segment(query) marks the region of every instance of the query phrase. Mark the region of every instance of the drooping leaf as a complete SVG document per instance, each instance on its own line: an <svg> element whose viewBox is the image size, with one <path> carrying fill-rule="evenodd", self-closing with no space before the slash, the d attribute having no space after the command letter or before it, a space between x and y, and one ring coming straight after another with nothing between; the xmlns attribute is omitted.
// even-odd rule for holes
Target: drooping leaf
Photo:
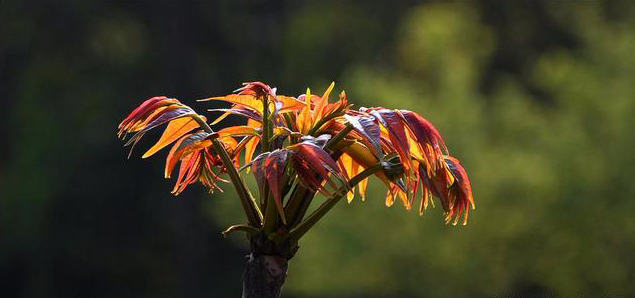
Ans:
<svg viewBox="0 0 635 298"><path fill-rule="evenodd" d="M201 143L205 141L211 134L206 132L202 130L199 131L190 135L182 141L179 145L177 149L177 151L187 147L190 147Z"/></svg>
<svg viewBox="0 0 635 298"><path fill-rule="evenodd" d="M337 191L339 187L332 179L339 181L344 186L346 182L342 179L343 175L338 166L328 153L318 146L310 142L303 142L288 148L295 151L294 158L297 173L304 182L313 189L330 194L322 185L322 181L326 181Z"/></svg>
<svg viewBox="0 0 635 298"><path fill-rule="evenodd" d="M366 178L362 180L358 185L359 192L361 197L362 201L365 201L366 195L366 190L368 182L368 178Z"/></svg>
<svg viewBox="0 0 635 298"><path fill-rule="evenodd" d="M338 161L343 173L347 180L349 180L353 177L358 174L359 165L353 161L353 159L347 154L342 154ZM349 204L353 200L355 191L355 187L352 187L350 191L347 194L347 200Z"/></svg>
<svg viewBox="0 0 635 298"><path fill-rule="evenodd" d="M279 112L281 113L286 112L295 111L305 107L306 103L299 100L293 97L278 95L276 97L278 101L281 105L279 108Z"/></svg>
<svg viewBox="0 0 635 298"><path fill-rule="evenodd" d="M242 108L232 108L230 109L208 109L208 111L213 112L221 112L225 113L211 123L211 125L214 125L218 123L226 117L232 114L247 117L248 119L252 119L258 122L262 121L262 117L255 112L251 110Z"/></svg>
<svg viewBox="0 0 635 298"><path fill-rule="evenodd" d="M257 156L251 163L251 167L258 186L261 198L265 196L266 174L265 176L266 170L264 166L266 160L270 153L268 152L264 152Z"/></svg>
<svg viewBox="0 0 635 298"><path fill-rule="evenodd" d="M259 139L261 138L257 137L253 137L245 146L245 165L249 164L252 160L253 155L258 145ZM247 167L247 171L248 173L251 167Z"/></svg>
<svg viewBox="0 0 635 298"><path fill-rule="evenodd" d="M262 101L258 99L251 95L246 95L230 94L230 95L219 97L214 97L198 100L199 101L223 101L231 103L241 107L247 108L261 115L263 110L263 105Z"/></svg>
<svg viewBox="0 0 635 298"><path fill-rule="evenodd" d="M332 135L326 134L322 134L321 136L315 137L308 135L303 136L300 138L300 142L303 143L310 143L315 145L321 148L330 140L331 136Z"/></svg>
<svg viewBox="0 0 635 298"><path fill-rule="evenodd" d="M248 126L232 126L230 127L224 128L218 131L219 137L232 136L259 136L259 132L256 128Z"/></svg>
<svg viewBox="0 0 635 298"><path fill-rule="evenodd" d="M469 213L469 205L474 209L474 204L472 192L469 180L466 172L457 159L446 155L444 158L447 165L454 178L454 182L448 190L449 194L448 196L451 203L451 211L455 211L456 217L453 224L457 223L461 214L464 214L464 218L463 225L465 225L467 221ZM453 214L451 212L449 216Z"/></svg>
<svg viewBox="0 0 635 298"><path fill-rule="evenodd" d="M174 167L180 158L182 151L179 151L180 145L184 140L188 138L192 134L186 134L176 141L173 145L166 159L166 164L164 173L164 177L166 178L170 178L172 172Z"/></svg>
<svg viewBox="0 0 635 298"><path fill-rule="evenodd" d="M369 149L361 143L356 142L342 150L347 154L358 164L363 167L366 168L370 167L378 163L380 161L372 154L371 154ZM391 182L385 174L381 171L374 174L389 188L391 187Z"/></svg>
<svg viewBox="0 0 635 298"><path fill-rule="evenodd" d="M139 113L125 128L130 132L134 132L139 131L147 127L151 121L153 121L158 117L170 111L181 109L190 109L187 107L179 104L179 101L175 99L165 99L158 101L147 107L145 111Z"/></svg>
<svg viewBox="0 0 635 298"><path fill-rule="evenodd" d="M168 111L162 114L147 125L142 131L147 131L152 129L163 124L176 119L191 115L196 115L191 109L178 108L173 110Z"/></svg>
<svg viewBox="0 0 635 298"><path fill-rule="evenodd" d="M199 161L201 156L198 152L194 152L187 155L181 160L181 164L178 177L176 183L172 192L174 195L178 195L184 190L186 186L195 182L197 173L200 166Z"/></svg>
<svg viewBox="0 0 635 298"><path fill-rule="evenodd" d="M373 110L369 113L377 118L382 125L388 130L390 140L400 157L404 167L407 173L412 167L412 163L408 141L405 130L403 118L398 111L396 111L385 109L381 109L377 110Z"/></svg>
<svg viewBox="0 0 635 298"><path fill-rule="evenodd" d="M284 223L286 224L286 219L284 213L282 198L282 190L281 186L284 174L288 152L285 150L275 150L268 155L263 164L265 177L268 183L270 190L273 195L277 209Z"/></svg>
<svg viewBox="0 0 635 298"><path fill-rule="evenodd" d="M132 122L133 119L138 117L143 113L153 104L159 101L167 99L168 98L164 96L160 96L158 97L154 97L147 100L143 102L140 106L135 109L119 124L118 128L122 128L126 126L128 123Z"/></svg>
<svg viewBox="0 0 635 298"><path fill-rule="evenodd" d="M162 106L154 110L147 111L148 114L135 120L138 120L130 123L129 123L125 129L130 133L134 132L138 132L147 127L148 124L158 117L164 113L168 111L168 107L170 110L179 109L175 106Z"/></svg>
<svg viewBox="0 0 635 298"><path fill-rule="evenodd" d="M447 148L441 136L435 127L428 120L413 112L405 110L401 110L401 114L402 114L407 126L414 135L430 166L429 170L435 170L440 164L443 152L447 153Z"/></svg>
<svg viewBox="0 0 635 298"><path fill-rule="evenodd" d="M375 122L374 118L358 115L359 116L343 115L349 124L350 123L359 134L371 144L374 150L372 153L377 157L381 157L382 153L381 146L380 134L380 130L379 125Z"/></svg>
<svg viewBox="0 0 635 298"><path fill-rule="evenodd" d="M146 158L153 155L160 150L185 134L196 128L200 127L198 123L193 119L188 117L186 118L181 118L173 120L169 123L162 135L157 143L148 150L141 158ZM204 122L205 120L204 116L203 118Z"/></svg>

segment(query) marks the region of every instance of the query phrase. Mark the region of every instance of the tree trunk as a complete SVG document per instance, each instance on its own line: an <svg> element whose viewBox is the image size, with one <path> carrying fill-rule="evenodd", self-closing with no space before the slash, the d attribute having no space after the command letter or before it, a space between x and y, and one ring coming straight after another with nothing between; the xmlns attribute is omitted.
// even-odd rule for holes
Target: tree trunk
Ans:
<svg viewBox="0 0 635 298"><path fill-rule="evenodd" d="M282 256L270 255L258 255L253 252L246 256L246 267L243 276L243 298L276 298L280 297L281 289L286 279L288 264L288 260Z"/></svg>
<svg viewBox="0 0 635 298"><path fill-rule="evenodd" d="M288 262L298 250L297 243L293 243L286 242L277 244L270 240L263 234L253 235L250 239L250 254L246 256L246 265L243 277L243 298L276 298L280 297L281 289L287 276Z"/></svg>

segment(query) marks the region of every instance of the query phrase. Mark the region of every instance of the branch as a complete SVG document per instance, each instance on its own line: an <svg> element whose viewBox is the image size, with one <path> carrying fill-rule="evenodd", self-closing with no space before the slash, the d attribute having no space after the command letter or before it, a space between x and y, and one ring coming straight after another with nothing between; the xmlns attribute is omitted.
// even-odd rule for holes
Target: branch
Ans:
<svg viewBox="0 0 635 298"><path fill-rule="evenodd" d="M257 227L260 227L262 222L262 214L246 185L244 181L240 176L227 152L224 147L218 139L215 138L211 140L215 150L220 156L231 180L237 192L245 213L250 224ZM202 129L209 133L215 133L210 127L200 116L196 115L192 118L200 125Z"/></svg>
<svg viewBox="0 0 635 298"><path fill-rule="evenodd" d="M347 123L345 127L327 142L324 147L324 150L330 150L334 146L341 140L348 135L348 133L352 131L354 128L352 124L348 123Z"/></svg>
<svg viewBox="0 0 635 298"><path fill-rule="evenodd" d="M349 181L348 187L344 186L337 191L334 195L321 205L302 222L295 228L290 231L289 236L292 242L296 242L312 227L334 206L338 203L341 198L345 196L349 189L355 186L363 180L373 174L383 169L382 163L377 163L358 174Z"/></svg>

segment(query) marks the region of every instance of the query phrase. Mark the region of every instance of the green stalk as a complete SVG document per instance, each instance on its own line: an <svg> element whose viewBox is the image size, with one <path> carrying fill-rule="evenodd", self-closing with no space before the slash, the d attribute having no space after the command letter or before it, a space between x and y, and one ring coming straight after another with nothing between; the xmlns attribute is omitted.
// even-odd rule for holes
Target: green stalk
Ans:
<svg viewBox="0 0 635 298"><path fill-rule="evenodd" d="M327 142L324 147L324 150L329 150L341 140L349 134L354 128L352 124L348 123L347 123L345 127Z"/></svg>
<svg viewBox="0 0 635 298"><path fill-rule="evenodd" d="M288 220L288 226L293 227L299 223L302 219L311 200L311 198L306 198L307 191L309 190L300 184L297 184L290 196L287 204L285 207L285 215Z"/></svg>
<svg viewBox="0 0 635 298"><path fill-rule="evenodd" d="M269 119L268 100L268 96L269 95L265 94L261 96L263 104L263 109L262 128L261 149L261 153L268 152L269 150Z"/></svg>
<svg viewBox="0 0 635 298"><path fill-rule="evenodd" d="M311 228L336 204L344 197L349 190L345 185L330 198L320 206L295 228L290 231L289 237L292 242L296 242ZM355 186L364 179L377 172L383 169L381 163L377 163L358 174L349 181L349 185L351 188Z"/></svg>
<svg viewBox="0 0 635 298"><path fill-rule="evenodd" d="M343 115L343 113L339 112L341 113L333 113L326 116L321 119L309 130L308 135L315 136L315 135L323 125L334 118L338 117Z"/></svg>
<svg viewBox="0 0 635 298"><path fill-rule="evenodd" d="M240 176L227 152L224 147L218 139L215 138L211 140L215 150L220 156L231 180L238 194L242 206L250 224L260 228L263 216L257 204L248 189L244 181ZM197 115L192 117L200 126L204 130L209 133L214 133L210 126L200 117Z"/></svg>
<svg viewBox="0 0 635 298"><path fill-rule="evenodd" d="M264 207L265 211L263 229L266 235L270 235L276 230L278 223L278 214L273 194L270 193L270 187L266 183L263 192L265 205ZM263 106L262 131L261 146L261 152L269 152L270 150L269 142L270 132L270 116L268 106L268 94L261 94L260 96L262 100Z"/></svg>
<svg viewBox="0 0 635 298"><path fill-rule="evenodd" d="M300 223L307 211L312 200L315 195L314 193L307 193L308 189L304 188L302 185L298 185L296 189L293 191L289 201L285 209L285 214L288 220L288 226L293 227ZM346 127L339 132L325 144L324 149L328 151L332 149L351 131L355 128L351 124L347 124ZM337 161L337 158L333 159Z"/></svg>

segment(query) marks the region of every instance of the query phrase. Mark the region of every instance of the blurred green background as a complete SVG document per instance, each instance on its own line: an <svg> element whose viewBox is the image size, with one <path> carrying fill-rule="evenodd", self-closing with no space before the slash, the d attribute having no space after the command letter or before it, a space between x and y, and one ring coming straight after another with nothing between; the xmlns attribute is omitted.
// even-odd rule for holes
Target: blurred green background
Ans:
<svg viewBox="0 0 635 298"><path fill-rule="evenodd" d="M169 194L174 181L161 179L165 152L144 162L138 158L161 132L155 131L130 158L115 135L118 122L143 100L156 95L173 96L201 111L211 106L194 100L229 93L244 81L261 80L278 87L281 94L298 95L308 87L321 93L333 79L355 105L410 109L433 121L470 175L477 207L466 227L444 226L440 207L428 211L423 218L396 205L388 209L383 206L384 189L375 180L368 199L338 206L300 243L301 249L291 262L284 297L635 297L635 219L635 154L635 6L634 2L485 1L437 3L406 1L295 1L263 2L251 1L119 3L76 1L64 4L2 2L0 6L1 62L0 173L0 296L7 297L234 297L240 294L245 240L239 235L223 239L219 233L226 225L243 221L230 186L224 195L209 195L197 185L175 198Z"/></svg>

